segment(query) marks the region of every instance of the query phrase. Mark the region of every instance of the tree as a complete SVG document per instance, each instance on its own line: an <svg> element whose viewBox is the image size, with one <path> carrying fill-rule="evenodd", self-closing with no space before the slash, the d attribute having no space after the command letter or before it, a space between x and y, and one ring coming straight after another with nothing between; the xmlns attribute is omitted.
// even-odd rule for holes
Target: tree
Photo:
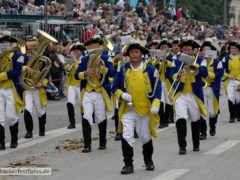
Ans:
<svg viewBox="0 0 240 180"><path fill-rule="evenodd" d="M177 0L177 7L182 7L185 9L189 9L190 15L192 18L201 21L205 21L212 25L219 24L223 24L224 18L224 0ZM228 25L230 21L230 17L229 13L231 0L227 0L227 7L228 21Z"/></svg>

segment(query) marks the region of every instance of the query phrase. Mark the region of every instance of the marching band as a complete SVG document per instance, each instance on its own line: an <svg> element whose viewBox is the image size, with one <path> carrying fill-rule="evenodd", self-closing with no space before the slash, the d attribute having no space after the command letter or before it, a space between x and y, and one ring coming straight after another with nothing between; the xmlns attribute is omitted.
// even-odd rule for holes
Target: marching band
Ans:
<svg viewBox="0 0 240 180"><path fill-rule="evenodd" d="M146 170L151 171L155 169L152 157L153 151L153 142L152 137L157 137L157 128L166 128L169 122L175 122L180 156L186 154L187 121L190 121L192 135L193 151L198 152L200 148L200 140L207 139L207 123L208 121L210 137L216 135L216 124L220 113L219 109L220 89L222 79L227 94L230 118L229 123L240 121L240 45L236 42L229 42L229 53L222 60L218 60L216 48L209 40L200 45L193 40L180 41L176 39L171 43L166 39L150 42L144 47L136 38L124 46L121 56L117 55L113 61L108 53L113 50L112 44L106 37L96 36L84 44L76 43L71 48L73 62L64 68L68 75L67 86L67 110L70 123L68 129L76 128L75 111L75 104L79 104L80 111L82 115L82 127L84 143L83 153L91 153L91 133L93 124L97 123L99 130L99 150L105 150L107 146L107 113L112 111L112 102L118 105L115 109L116 127L116 140L121 140L124 165L120 174L129 174L134 172L133 157L134 136L135 130L142 143L142 152ZM10 148L16 148L18 144L18 114L23 112L26 131L25 138L33 138L33 123L32 112L35 105L39 121L39 136L45 136L46 112L47 98L45 88L49 81L48 77L49 67L43 67L49 60L41 54L51 42L57 42L54 38L47 34L39 31L41 38L46 38L38 42L43 44L29 57L20 51L17 39L11 36L0 37L0 150L5 150L5 126L7 122L10 126L11 139Z"/></svg>

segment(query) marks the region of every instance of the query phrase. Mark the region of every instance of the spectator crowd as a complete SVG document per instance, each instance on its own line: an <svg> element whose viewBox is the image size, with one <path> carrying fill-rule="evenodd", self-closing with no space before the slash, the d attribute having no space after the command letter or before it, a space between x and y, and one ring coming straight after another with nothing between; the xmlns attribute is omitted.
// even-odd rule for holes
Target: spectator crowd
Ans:
<svg viewBox="0 0 240 180"><path fill-rule="evenodd" d="M96 34L102 34L108 37L112 43L117 45L121 44L120 39L121 36L137 33L139 38L147 43L154 40L165 39L171 40L180 39L193 39L203 41L208 38L222 42L223 41L228 41L239 38L239 34L233 33L233 29L226 26L217 25L213 26L208 24L208 22L202 22L191 19L188 9L181 7L176 8L173 4L163 9L157 7L155 0L151 0L150 4L146 5L141 2L139 2L136 8L132 7L129 0L120 0L114 4L103 3L98 5L92 0L72 0L71 3L73 11L73 21L86 22L90 23L85 27L85 31L82 35L83 37L83 41L87 41ZM70 46L75 42L79 41L79 37L73 37L70 32L65 32L65 41L61 44L52 45L52 46L48 48L47 55L52 60L53 64L51 71L52 84L59 90L60 95L64 95L64 76L65 78L64 65L71 59ZM15 15L19 14L26 15L44 15L44 0L0 0L1 7L0 14ZM48 2L46 8L48 15L59 16L65 16L66 14L67 4L61 0ZM115 48L115 53L121 52L121 46Z"/></svg>

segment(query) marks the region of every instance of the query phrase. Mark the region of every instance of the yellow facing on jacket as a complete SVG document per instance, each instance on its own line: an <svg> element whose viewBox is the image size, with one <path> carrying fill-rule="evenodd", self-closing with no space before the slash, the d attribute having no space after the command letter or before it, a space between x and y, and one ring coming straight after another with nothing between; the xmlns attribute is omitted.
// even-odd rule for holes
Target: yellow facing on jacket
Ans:
<svg viewBox="0 0 240 180"><path fill-rule="evenodd" d="M143 69L135 72L129 68L126 73L126 77L128 80L128 89L133 99L133 105L135 110L140 116L144 116L149 114L150 118L150 127L151 135L156 138L158 134L156 130L156 127L160 121L159 117L158 115L154 115L150 113L150 109L152 105L156 106L156 107L160 107L160 100L158 99L154 99L152 103L151 105L151 103L146 94L146 89L148 93L151 93L152 91L150 83L150 80L147 73L143 73ZM129 111L127 103L121 99L121 95L123 92L119 89L114 94L115 98L119 100L120 101L119 116L118 132L122 134L122 125L121 121L122 117L123 114L128 112Z"/></svg>

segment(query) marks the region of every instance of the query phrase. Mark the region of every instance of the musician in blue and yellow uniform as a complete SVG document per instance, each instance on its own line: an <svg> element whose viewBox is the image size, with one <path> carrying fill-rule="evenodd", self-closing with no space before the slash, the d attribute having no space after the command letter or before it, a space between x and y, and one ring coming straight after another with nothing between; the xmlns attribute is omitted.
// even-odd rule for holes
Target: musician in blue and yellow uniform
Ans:
<svg viewBox="0 0 240 180"><path fill-rule="evenodd" d="M229 46L230 55L225 56L222 61L223 61L224 69L225 71L224 76L226 79L224 83L225 88L228 96L228 102L230 115L230 119L229 123L234 123L236 118L238 122L239 120L240 122L240 54L239 56L240 45L236 42L231 42L230 41Z"/></svg>
<svg viewBox="0 0 240 180"><path fill-rule="evenodd" d="M27 131L24 137L25 138L33 138L33 117L32 119L33 106L35 106L38 118L39 124L39 136L45 136L45 135L46 113L45 108L47 105L47 96L45 88L47 86L49 74L48 74L46 78L44 78L41 82L37 82L33 88L34 89L25 89L24 92L24 101L25 105L24 110L24 119L26 130ZM32 68L27 65L28 61L32 59L26 55L25 56L25 60L24 65L22 69L22 71L26 72L29 74L34 74L34 70L32 70Z"/></svg>
<svg viewBox="0 0 240 180"><path fill-rule="evenodd" d="M68 74L68 78L66 83L67 85L67 107L69 120L70 124L69 123L68 129L71 129L76 128L75 125L75 114L74 107L76 103L80 106L80 80L76 80L74 76L79 64L81 63L81 59L83 58L85 54L84 53L87 49L81 44L79 43L77 43L72 46L71 50L73 53L73 61L71 65L69 64L65 66L65 70Z"/></svg>
<svg viewBox="0 0 240 180"><path fill-rule="evenodd" d="M206 78L208 74L207 72L206 61L202 58L194 57L194 49L200 47L194 40L189 40L182 43L181 45L183 53L184 53L190 56L191 62L185 64L185 61L177 60L173 61L173 66L171 70L171 75L175 83L174 88L176 89L174 93L171 92L169 93L173 100L175 114L175 118L179 148L179 154L186 154L186 148L187 144L186 140L187 130L187 119L191 120L192 137L193 145L193 151L199 151L199 125L200 115L205 116L207 115L207 111L204 103L204 99L202 87L202 78Z"/></svg>
<svg viewBox="0 0 240 180"><path fill-rule="evenodd" d="M136 127L136 131L143 144L143 151L144 161L146 166L146 170L154 170L154 165L152 159L153 149L152 136L157 138L157 132L155 128L159 122L159 118L158 113L160 104L161 94L161 83L159 79L159 74L157 70L153 66L146 62L142 61L142 56L150 52L138 43L133 43L129 45L127 50L126 55L130 57L130 62L123 65L120 70L116 75L113 82L112 91L115 97L120 101L119 116L119 121L118 132L122 134L122 148L125 166L121 169L121 174L129 174L134 172L133 163L133 154L134 134L134 130Z"/></svg>
<svg viewBox="0 0 240 180"><path fill-rule="evenodd" d="M161 57L154 62L153 65L159 70L160 78L162 86L161 104L159 114L161 120L160 123L159 128L163 128L168 126L168 120L170 117L170 115L173 110L172 103L168 96L168 91L171 85L172 79L170 75L170 70L172 66L172 59L173 55L170 53L170 49L172 46L172 45L169 41L165 40L164 40L159 43L159 49L166 52L166 56L165 57Z"/></svg>
<svg viewBox="0 0 240 180"><path fill-rule="evenodd" d="M172 45L171 52L173 56L172 59L174 60L179 58L181 53L181 51L180 44L181 46L180 40L176 39L171 42Z"/></svg>
<svg viewBox="0 0 240 180"><path fill-rule="evenodd" d="M75 76L76 80L81 80L81 99L82 107L81 112L83 112L82 126L84 143L83 153L91 152L91 126L93 123L93 112L94 114L94 121L98 124L100 141L99 142L99 150L105 150L107 141L106 139L107 123L106 111L110 112L112 108L111 97L111 88L109 77L113 77L115 73L112 62L109 61L108 51L104 51L104 49L98 49L96 53L90 56L86 56L83 58L76 71ZM104 42L99 38L90 39L86 44L85 43L87 50L89 46L96 46L93 48L101 48Z"/></svg>
<svg viewBox="0 0 240 180"><path fill-rule="evenodd" d="M216 126L219 110L219 106L220 88L221 80L223 73L223 67L222 62L215 58L215 59L208 57L207 51L210 50L217 51L216 47L213 46L211 42L207 41L205 41L202 45L200 49L201 55L202 53L203 58L205 58L207 64L208 74L207 78L203 79L204 85L203 91L204 97L204 102L207 109L208 110L209 124L210 129L209 134L213 137L216 133ZM207 135L207 117L202 117L201 115L200 122L200 140L202 140L206 139Z"/></svg>
<svg viewBox="0 0 240 180"><path fill-rule="evenodd" d="M17 114L21 113L23 108L22 93L22 89L20 85L19 78L21 74L22 70L22 66L24 62L24 58L21 53L16 49L15 51L13 47L18 43L18 40L11 36L7 35L0 38L0 43L5 45L9 47L5 49L0 52L0 150L6 150L5 143L5 126L7 122L10 126L10 130L11 138L10 148L16 148L18 144L18 118ZM5 43L10 43L12 48L9 52L8 49L10 46Z"/></svg>
<svg viewBox="0 0 240 180"><path fill-rule="evenodd" d="M151 52L151 50L153 51L157 49L158 49L159 45L159 41L155 40L151 41L150 43L146 44L146 45L145 47L150 50L150 53L146 54L145 57L148 63L152 64L156 58L156 54L153 52Z"/></svg>

